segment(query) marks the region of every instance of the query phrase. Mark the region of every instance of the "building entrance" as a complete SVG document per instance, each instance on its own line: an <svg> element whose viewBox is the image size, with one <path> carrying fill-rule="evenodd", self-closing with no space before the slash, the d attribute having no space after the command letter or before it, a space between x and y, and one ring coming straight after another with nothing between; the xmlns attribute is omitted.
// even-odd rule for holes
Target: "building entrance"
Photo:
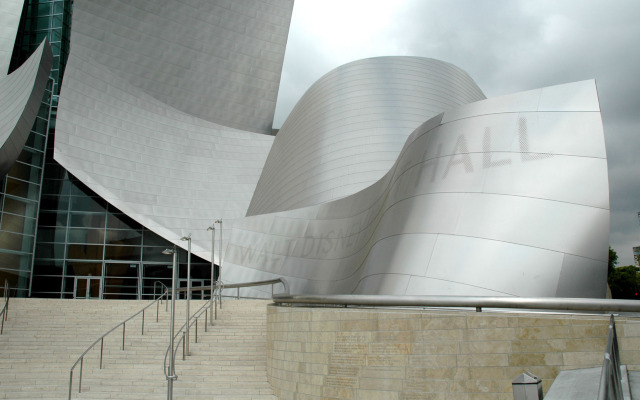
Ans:
<svg viewBox="0 0 640 400"><path fill-rule="evenodd" d="M76 276L74 280L74 299L102 299L102 280L100 277L84 276Z"/></svg>

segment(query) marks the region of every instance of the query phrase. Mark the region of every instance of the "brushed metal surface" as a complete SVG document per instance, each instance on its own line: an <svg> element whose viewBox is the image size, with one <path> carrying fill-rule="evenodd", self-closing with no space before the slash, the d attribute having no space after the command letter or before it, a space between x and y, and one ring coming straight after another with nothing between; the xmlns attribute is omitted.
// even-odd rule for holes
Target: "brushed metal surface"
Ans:
<svg viewBox="0 0 640 400"><path fill-rule="evenodd" d="M263 279L284 276L290 281L292 293L344 293L414 295L541 296L601 297L605 295L609 216L607 169L600 113L592 107L597 96L593 80L553 87L506 96L498 101L483 100L452 109L417 128L408 138L395 164L383 178L362 191L338 200L301 209L254 216L234 221L228 249L226 278L232 281ZM560 93L558 100L547 99L541 112L529 107L550 93Z"/></svg>
<svg viewBox="0 0 640 400"><path fill-rule="evenodd" d="M27 61L10 75L0 76L0 176L5 176L17 159L27 140L39 109L46 86L52 63L52 53L48 42L43 41Z"/></svg>
<svg viewBox="0 0 640 400"><path fill-rule="evenodd" d="M110 203L159 235L179 245L178 238L193 231L193 252L210 258L210 241L205 228L218 218L230 219L244 217L274 137L257 132L270 133L293 1L284 0L267 3L255 0L239 2L201 0L184 3L169 1L116 1L107 3L89 0L74 4L71 49L61 93L56 129L54 158L71 173Z"/></svg>
<svg viewBox="0 0 640 400"><path fill-rule="evenodd" d="M55 159L110 203L161 236L179 245L178 238L192 231L192 251L201 257L210 258L210 237L205 230L215 218L225 219L222 250L225 284L286 277L292 293L320 294L343 293L410 295L547 296L604 297L608 249L609 205L606 155L595 81L578 82L487 99L466 72L441 61L408 57L384 57L353 62L325 75L304 95L276 137L259 134L271 118L279 77L292 2L269 3L262 14L255 3L193 1L190 5L163 0L153 3L116 1L108 6L96 0L75 4L71 51L61 95L56 132Z"/></svg>
<svg viewBox="0 0 640 400"><path fill-rule="evenodd" d="M467 74L456 66L438 60L415 57L376 57L352 62L336 68L321 78L304 94L280 129L268 158L247 214L254 215L320 204L353 194L376 182L391 168L410 133L426 120L450 108L485 98L484 94Z"/></svg>
<svg viewBox="0 0 640 400"><path fill-rule="evenodd" d="M0 0L0 77L7 75L10 63L21 16L24 2L24 0Z"/></svg>

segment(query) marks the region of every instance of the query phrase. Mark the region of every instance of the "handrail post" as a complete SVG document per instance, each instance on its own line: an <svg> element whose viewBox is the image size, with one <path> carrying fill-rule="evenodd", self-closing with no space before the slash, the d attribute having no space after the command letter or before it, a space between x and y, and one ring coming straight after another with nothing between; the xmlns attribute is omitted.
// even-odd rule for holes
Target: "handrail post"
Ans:
<svg viewBox="0 0 640 400"><path fill-rule="evenodd" d="M83 356L81 359L80 367L79 380L78 393L81 393L82 374L83 368Z"/></svg>
<svg viewBox="0 0 640 400"><path fill-rule="evenodd" d="M205 326L205 332L207 332L207 328L208 314L208 308L205 308L205 323L204 328Z"/></svg>
<svg viewBox="0 0 640 400"><path fill-rule="evenodd" d="M126 322L124 322L123 325L123 332L122 347L123 352L125 349L125 336L126 326Z"/></svg>
<svg viewBox="0 0 640 400"><path fill-rule="evenodd" d="M103 351L104 337L101 338L101 343L100 360L100 369L104 368L103 367Z"/></svg>
<svg viewBox="0 0 640 400"><path fill-rule="evenodd" d="M72 390L72 383L73 373L73 369L71 369L70 372L69 385L69 389L68 400L71 400Z"/></svg>
<svg viewBox="0 0 640 400"><path fill-rule="evenodd" d="M237 299L238 301L240 297L239 295L240 291L240 287L237 287Z"/></svg>
<svg viewBox="0 0 640 400"><path fill-rule="evenodd" d="M159 306L160 302L157 302L156 305L157 305L156 316L156 322L160 321L159 320ZM161 296L160 300L162 298ZM155 295L154 296L155 298Z"/></svg>
<svg viewBox="0 0 640 400"><path fill-rule="evenodd" d="M195 326L195 343L199 342L198 341L198 320L196 317Z"/></svg>
<svg viewBox="0 0 640 400"><path fill-rule="evenodd" d="M145 312L143 308L142 315L142 321L141 334L143 337L144 333L144 324Z"/></svg>
<svg viewBox="0 0 640 400"><path fill-rule="evenodd" d="M182 353L182 359L185 360L185 332L183 332L183 336L182 345L183 343L182 350L183 350Z"/></svg>

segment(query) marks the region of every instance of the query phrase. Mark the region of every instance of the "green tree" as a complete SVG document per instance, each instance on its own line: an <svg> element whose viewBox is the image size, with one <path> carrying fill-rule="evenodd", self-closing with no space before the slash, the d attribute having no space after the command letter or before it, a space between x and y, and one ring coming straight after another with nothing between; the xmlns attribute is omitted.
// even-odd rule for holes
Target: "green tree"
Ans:
<svg viewBox="0 0 640 400"><path fill-rule="evenodd" d="M609 246L608 268L608 270L607 277L612 276L611 275L614 270L618 260L618 256L615 250Z"/></svg>
<svg viewBox="0 0 640 400"><path fill-rule="evenodd" d="M639 298L638 291L640 280L639 268L633 265L614 268L613 272L609 275L608 280L609 285L612 294L612 298L617 299L635 299Z"/></svg>

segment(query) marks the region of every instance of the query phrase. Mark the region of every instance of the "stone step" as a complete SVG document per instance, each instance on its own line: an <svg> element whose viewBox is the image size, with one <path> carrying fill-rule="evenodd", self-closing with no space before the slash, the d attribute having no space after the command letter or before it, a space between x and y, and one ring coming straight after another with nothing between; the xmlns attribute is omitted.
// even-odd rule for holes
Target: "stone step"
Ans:
<svg viewBox="0 0 640 400"><path fill-rule="evenodd" d="M91 343L116 324L143 308L150 301L84 300L12 299L10 305L9 320L5 322L5 334L0 336L0 399L21 399L28 398L67 399L69 368ZM272 400L276 399L267 381L266 370L266 301L240 300L225 300L214 326L207 326L206 333L204 313L198 322L198 343L194 342L196 334L195 327L191 327L190 356L182 361L182 350L177 351L176 370L179 377L174 383L174 399L218 399L237 400L241 399ZM156 322L156 305L145 311L144 335L141 335L142 320L140 315L127 323L125 331L125 349L122 351L122 329L118 328L104 339L103 369L99 369L100 343L87 354L83 362L82 393L78 393L79 365L74 372L73 399L141 399L166 398L167 383L164 376L163 363L169 340L169 315L163 303L158 309L158 322ZM176 303L176 330L184 323L186 302L180 299ZM191 302L192 313L204 304L200 299Z"/></svg>

